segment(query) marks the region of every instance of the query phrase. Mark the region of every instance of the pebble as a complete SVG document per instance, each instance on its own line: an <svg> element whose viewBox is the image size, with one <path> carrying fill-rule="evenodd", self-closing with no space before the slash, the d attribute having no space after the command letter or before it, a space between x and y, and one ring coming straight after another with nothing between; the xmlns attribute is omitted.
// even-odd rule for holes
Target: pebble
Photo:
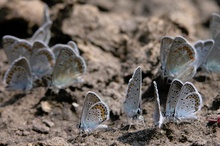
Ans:
<svg viewBox="0 0 220 146"><path fill-rule="evenodd" d="M47 134L49 132L50 128L45 125L41 125L37 124L38 125L33 125L32 131L33 130L37 132Z"/></svg>
<svg viewBox="0 0 220 146"><path fill-rule="evenodd" d="M54 122L44 119L43 122L45 124L47 125L45 126L52 127L55 125Z"/></svg>

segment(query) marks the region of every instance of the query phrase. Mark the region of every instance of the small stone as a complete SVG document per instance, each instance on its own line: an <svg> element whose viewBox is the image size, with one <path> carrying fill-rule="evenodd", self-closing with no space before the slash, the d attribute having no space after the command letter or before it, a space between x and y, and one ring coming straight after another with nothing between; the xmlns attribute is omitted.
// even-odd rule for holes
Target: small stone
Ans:
<svg viewBox="0 0 220 146"><path fill-rule="evenodd" d="M47 134L49 132L50 128L45 125L41 125L37 124L38 125L34 125L32 129L37 132Z"/></svg>
<svg viewBox="0 0 220 146"><path fill-rule="evenodd" d="M44 112L49 113L51 110L51 105L46 101L42 101L41 103L41 107Z"/></svg>
<svg viewBox="0 0 220 146"><path fill-rule="evenodd" d="M79 107L79 103L78 105L75 101L74 103L73 101L72 106L76 108Z"/></svg>
<svg viewBox="0 0 220 146"><path fill-rule="evenodd" d="M51 121L44 119L43 122L45 124L49 127L53 127L55 124Z"/></svg>
<svg viewBox="0 0 220 146"><path fill-rule="evenodd" d="M23 131L22 136L25 136L30 135L30 132L27 131Z"/></svg>

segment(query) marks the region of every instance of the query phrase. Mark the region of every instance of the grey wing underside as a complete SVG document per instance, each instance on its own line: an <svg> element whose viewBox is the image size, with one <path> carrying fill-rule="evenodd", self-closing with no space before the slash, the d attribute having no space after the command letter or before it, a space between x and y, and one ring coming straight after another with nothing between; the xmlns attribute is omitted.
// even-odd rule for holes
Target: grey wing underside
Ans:
<svg viewBox="0 0 220 146"><path fill-rule="evenodd" d="M140 110L141 106L141 90L142 74L141 69L139 66L134 72L133 76L132 77L129 82L126 95L126 98L124 102L124 111L128 116L132 118L133 117L137 115L136 111Z"/></svg>

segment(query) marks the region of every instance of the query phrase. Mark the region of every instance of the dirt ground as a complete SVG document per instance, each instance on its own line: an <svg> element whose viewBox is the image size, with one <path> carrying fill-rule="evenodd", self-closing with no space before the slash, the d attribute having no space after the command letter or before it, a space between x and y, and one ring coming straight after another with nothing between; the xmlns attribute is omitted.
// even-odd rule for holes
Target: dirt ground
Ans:
<svg viewBox="0 0 220 146"><path fill-rule="evenodd" d="M6 91L3 85L0 85L0 146L22 145L34 146L83 145L157 145L184 145L201 146L220 145L220 126L216 124L208 124L206 117L214 117L220 114L220 75L203 73L198 72L194 79L191 80L203 97L204 105L198 115L198 120L183 122L179 124L169 123L165 125L160 129L154 127L153 121L154 103L152 81L156 80L158 84L159 92L162 105L166 102L166 97L169 87L161 81L159 72L160 64L159 54L161 37L165 35L172 36L182 35L192 43L200 39L209 39L209 32L208 28L211 14L220 10L218 0L188 0L184 1L170 0L113 0L109 1L97 0L49 0L21 1L13 0L9 1L5 0L1 0L0 5L0 37L7 35L12 35L22 38L30 38L41 23L43 12L43 2L47 3L50 9L50 13L53 24L51 29L52 33L52 37L49 46L52 46L58 43L66 43L71 40L76 41L79 48L80 53L85 60L87 65L87 74L83 77L84 82L70 87L55 94L43 87L39 87L32 89L30 93L24 94L16 91L12 92ZM88 136L80 136L76 125L79 121L84 98L88 91L93 91L102 97L110 109L110 119L106 122L108 129L94 132ZM145 125L134 126L128 131L126 130L127 124L127 119L122 110L122 103L125 98L125 93L128 82L137 66L141 66L143 71L142 93L143 103L143 114L145 121ZM9 66L5 55L3 49L0 49L0 75L2 80L4 74ZM80 106L73 106L72 103L76 103Z"/></svg>

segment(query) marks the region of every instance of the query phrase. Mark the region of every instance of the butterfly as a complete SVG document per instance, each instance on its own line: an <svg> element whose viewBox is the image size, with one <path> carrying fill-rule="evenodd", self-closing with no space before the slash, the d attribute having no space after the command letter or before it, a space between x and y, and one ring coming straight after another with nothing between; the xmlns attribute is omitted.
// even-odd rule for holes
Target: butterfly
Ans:
<svg viewBox="0 0 220 146"><path fill-rule="evenodd" d="M88 133L98 128L107 128L107 126L105 125L99 125L101 124L107 120L109 119L109 109L108 107L96 93L89 91L86 95L84 102L83 108L82 110L80 124L76 126L80 129L81 132L85 132Z"/></svg>
<svg viewBox="0 0 220 146"><path fill-rule="evenodd" d="M68 47L72 49L75 53L77 55L79 55L79 51L77 46L75 42L71 41L70 41L66 44L68 45L62 44L58 44L54 45L51 49L55 56L55 58L57 58L59 54L61 49L64 47Z"/></svg>
<svg viewBox="0 0 220 146"><path fill-rule="evenodd" d="M50 22L51 21L50 17L49 8L47 4L44 4L44 10L43 23L44 25L46 22Z"/></svg>
<svg viewBox="0 0 220 146"><path fill-rule="evenodd" d="M37 40L43 41L46 44L48 44L50 40L51 36L51 32L50 27L51 29L52 22L50 18L49 9L47 5L45 3L44 10L43 23L41 27L39 28L38 29L33 35L30 40L31 44L32 43Z"/></svg>
<svg viewBox="0 0 220 146"><path fill-rule="evenodd" d="M161 43L160 53L161 65L161 69L162 79L167 78L168 80L172 80L175 78L185 81L189 80L190 79L195 75L197 67L198 67L196 63L198 56L196 51L194 47L190 45L190 43L184 38L180 36L178 36L174 38L166 36L162 38Z"/></svg>
<svg viewBox="0 0 220 146"><path fill-rule="evenodd" d="M14 60L18 59L18 58L23 56L27 58L28 61L30 58L31 53L31 49L32 45L28 41L23 39L19 39L13 36L7 35L3 37L3 45L4 51L7 57L9 64L12 64Z"/></svg>
<svg viewBox="0 0 220 146"><path fill-rule="evenodd" d="M172 120L176 121L177 120L197 119L196 114L197 112L201 110L202 104L202 98L200 94L198 92L196 88L193 84L189 82L185 82L184 84L179 80L178 79L174 79L171 84L168 94L167 98L165 111L163 115L160 109L160 107L159 96L157 86L155 80L154 82L156 103L155 106L155 112L154 116L155 126L156 124L159 128L160 127L165 119L169 121Z"/></svg>
<svg viewBox="0 0 220 146"><path fill-rule="evenodd" d="M45 43L41 41L38 40L34 42L32 49L32 54L30 60L31 69L33 76L34 80L39 79L40 79L45 76L48 76L52 74L53 68L55 64L55 57L53 53Z"/></svg>
<svg viewBox="0 0 220 146"><path fill-rule="evenodd" d="M63 47L60 51L60 52L56 61L52 75L52 84L51 82L52 87L58 88L59 89L64 88L73 84L77 82L80 82L81 77L85 74L86 70L86 65L84 59L80 56L75 53L70 47Z"/></svg>
<svg viewBox="0 0 220 146"><path fill-rule="evenodd" d="M214 44L214 40L210 39L206 40L201 40L197 41L194 45L194 47L196 50L198 58L197 59L195 63L197 66L197 68L202 67L200 68L205 69L205 62L208 56L212 50Z"/></svg>
<svg viewBox="0 0 220 146"><path fill-rule="evenodd" d="M46 44L48 44L50 40L51 36L51 32L50 30L52 23L53 22L49 21L45 23L39 28L38 29L33 35L30 40L31 44L32 43L37 40L41 40L42 41Z"/></svg>
<svg viewBox="0 0 220 146"><path fill-rule="evenodd" d="M18 90L27 91L31 89L32 87L33 82L32 80L31 69L29 63L25 57L21 57L17 59L12 63L12 64L5 74L3 81L7 84L7 85L6 89L11 90Z"/></svg>
<svg viewBox="0 0 220 146"><path fill-rule="evenodd" d="M204 69L206 71L215 73L219 73L220 71L220 60L219 55L220 57L220 50L219 52L220 46L220 41L219 43L220 37L220 15L219 15L215 13L213 13L212 16L210 23L210 29L211 37L214 41L215 42L211 51L205 61L202 67L202 69Z"/></svg>
<svg viewBox="0 0 220 146"><path fill-rule="evenodd" d="M22 56L26 57L28 61L29 59L30 61L30 57L32 53L32 44L37 40L45 42L46 44L49 42L50 36L48 36L48 32L46 32L51 30L43 30L45 29L49 29L48 26L52 24L46 24L41 27L35 34L30 41L24 39L20 39L13 36L7 35L6 34L3 38L3 47L7 57L9 64L10 64L15 60Z"/></svg>
<svg viewBox="0 0 220 146"><path fill-rule="evenodd" d="M153 115L154 117L153 118L155 123L154 123L156 127L162 128L161 127L165 119L161 111L160 101L158 92L157 85L155 81L153 81L154 87L154 97L156 98L155 107L154 115Z"/></svg>
<svg viewBox="0 0 220 146"><path fill-rule="evenodd" d="M142 102L141 93L142 77L142 73L141 68L140 66L136 68L131 79L129 81L126 94L126 98L124 102L123 103L123 109L126 115L132 120L140 120L144 122L144 120L142 114L142 108L141 106ZM131 124L130 125L131 127Z"/></svg>

